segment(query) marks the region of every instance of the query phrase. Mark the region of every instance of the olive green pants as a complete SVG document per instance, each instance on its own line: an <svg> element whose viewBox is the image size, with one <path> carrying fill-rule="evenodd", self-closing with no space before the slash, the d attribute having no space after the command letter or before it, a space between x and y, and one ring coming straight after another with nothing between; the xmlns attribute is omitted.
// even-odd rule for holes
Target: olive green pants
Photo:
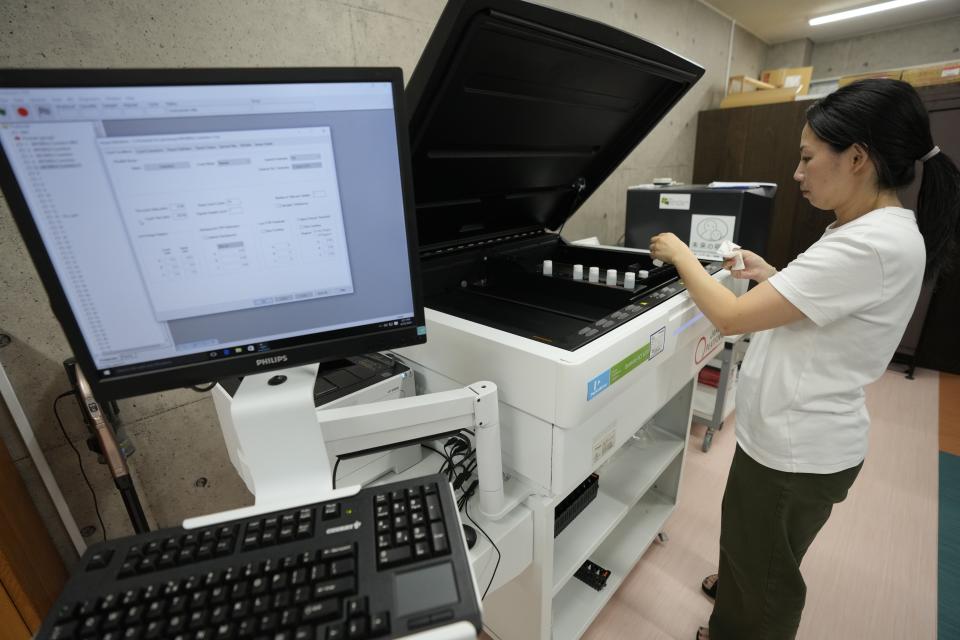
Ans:
<svg viewBox="0 0 960 640"><path fill-rule="evenodd" d="M785 640L795 638L806 596L806 586L800 571L800 563L806 551L830 515L833 505L844 500L863 464L833 474L789 473L770 469L753 460L737 446L722 501L718 592L709 625L711 640Z"/></svg>

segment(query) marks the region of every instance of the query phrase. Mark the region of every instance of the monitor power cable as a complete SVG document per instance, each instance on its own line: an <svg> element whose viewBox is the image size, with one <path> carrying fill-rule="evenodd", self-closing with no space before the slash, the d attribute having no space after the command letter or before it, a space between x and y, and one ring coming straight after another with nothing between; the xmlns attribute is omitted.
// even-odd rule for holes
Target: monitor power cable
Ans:
<svg viewBox="0 0 960 640"><path fill-rule="evenodd" d="M103 541L107 540L106 529L102 518L96 493L85 471L81 456L79 451L73 443L68 435L58 411L58 403L61 399L75 395L74 391L70 390L60 394L53 402L53 410L61 431L67 443L76 455L81 474L91 494L96 515L100 525Z"/></svg>

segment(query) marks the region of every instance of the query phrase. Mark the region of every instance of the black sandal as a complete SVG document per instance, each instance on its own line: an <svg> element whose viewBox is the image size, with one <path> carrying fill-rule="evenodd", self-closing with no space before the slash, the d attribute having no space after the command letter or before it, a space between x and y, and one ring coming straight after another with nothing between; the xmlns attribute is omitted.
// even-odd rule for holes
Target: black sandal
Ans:
<svg viewBox="0 0 960 640"><path fill-rule="evenodd" d="M708 587L705 585L707 579L714 576L707 576L701 584L701 588L704 593L711 599L716 599L717 591L719 581L718 577L713 583L712 586Z"/></svg>

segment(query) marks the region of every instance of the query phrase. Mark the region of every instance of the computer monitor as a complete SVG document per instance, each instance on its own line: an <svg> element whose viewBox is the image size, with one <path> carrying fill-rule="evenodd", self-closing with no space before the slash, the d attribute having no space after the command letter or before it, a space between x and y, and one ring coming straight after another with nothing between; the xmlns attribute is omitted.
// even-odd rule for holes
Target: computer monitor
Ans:
<svg viewBox="0 0 960 640"><path fill-rule="evenodd" d="M0 185L80 366L100 399L121 397L426 341L405 122L401 109L403 89L400 69L228 69L224 70L21 70L0 72Z"/></svg>

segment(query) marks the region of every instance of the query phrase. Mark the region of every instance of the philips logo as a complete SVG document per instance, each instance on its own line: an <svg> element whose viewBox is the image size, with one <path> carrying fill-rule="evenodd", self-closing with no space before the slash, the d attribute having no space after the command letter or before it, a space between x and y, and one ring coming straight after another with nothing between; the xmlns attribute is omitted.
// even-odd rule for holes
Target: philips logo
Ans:
<svg viewBox="0 0 960 640"><path fill-rule="evenodd" d="M273 357L258 359L256 361L256 366L260 366L269 365L286 362L289 358L285 355L281 355Z"/></svg>

